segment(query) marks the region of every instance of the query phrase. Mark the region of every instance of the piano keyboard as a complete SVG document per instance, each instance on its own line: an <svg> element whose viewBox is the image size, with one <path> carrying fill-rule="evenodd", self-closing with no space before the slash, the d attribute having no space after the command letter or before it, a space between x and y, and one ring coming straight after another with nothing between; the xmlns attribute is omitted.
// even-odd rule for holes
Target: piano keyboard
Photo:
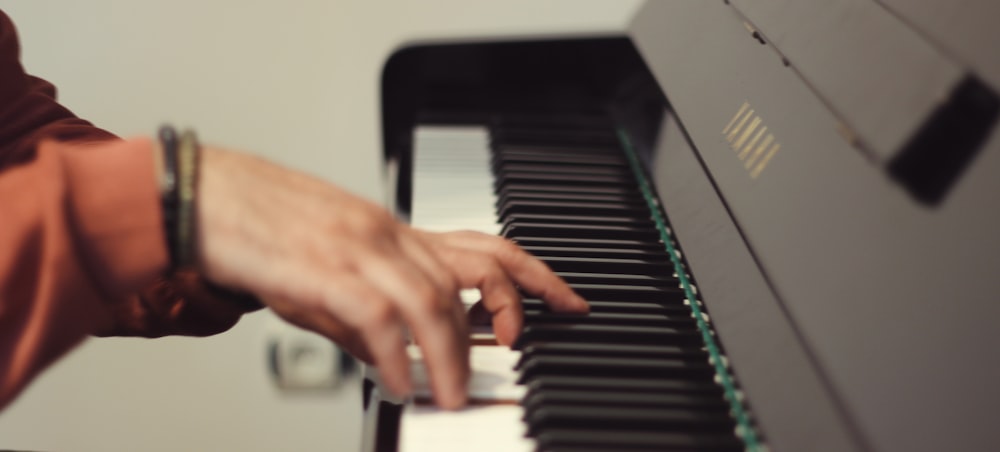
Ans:
<svg viewBox="0 0 1000 452"><path fill-rule="evenodd" d="M460 413L441 412L421 402L405 408L401 421L399 449L408 452L429 450L568 451L756 450L760 445L697 300L686 273L676 273L683 264L669 237L669 231L634 154L603 119L569 118L565 120L506 118L487 128L418 127L415 135L413 225L441 230L471 229L504 235L543 261L591 303L591 314L583 316L550 312L539 299L524 299L525 326L511 351L495 345L474 345L470 408ZM415 375L421 375L419 359L415 359Z"/></svg>

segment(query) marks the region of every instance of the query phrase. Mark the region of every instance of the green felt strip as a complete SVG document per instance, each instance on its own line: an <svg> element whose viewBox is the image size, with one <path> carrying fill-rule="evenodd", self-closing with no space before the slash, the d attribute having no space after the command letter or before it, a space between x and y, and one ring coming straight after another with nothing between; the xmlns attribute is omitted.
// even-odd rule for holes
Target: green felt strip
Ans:
<svg viewBox="0 0 1000 452"><path fill-rule="evenodd" d="M717 382L723 386L725 396L730 405L730 412L737 424L737 434L746 446L746 450L755 452L766 450L760 441L757 433L753 427L746 409L738 396L733 378L727 368L713 334L691 285L667 224L658 202L653 188L646 176L630 141L623 131L619 130L618 135L637 181L664 244L673 264L683 290L691 308L699 330L715 370Z"/></svg>

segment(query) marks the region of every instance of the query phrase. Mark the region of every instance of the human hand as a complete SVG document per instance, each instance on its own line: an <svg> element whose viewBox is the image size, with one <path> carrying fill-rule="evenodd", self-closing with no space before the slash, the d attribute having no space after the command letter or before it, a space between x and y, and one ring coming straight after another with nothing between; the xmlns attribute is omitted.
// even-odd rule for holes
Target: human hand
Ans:
<svg viewBox="0 0 1000 452"><path fill-rule="evenodd" d="M379 366L383 382L396 394L410 393L409 359L405 351L407 331L411 332L425 358L437 404L454 409L465 403L468 374L468 327L465 313L457 298L459 288L476 287L481 290L486 308L494 313L494 324L499 341L508 344L515 339L521 323L520 299L514 284L547 300L556 311L587 311L587 304L538 260L501 238L468 232L438 234L419 231L397 222L384 209L327 183L244 154L206 147L202 154L198 207L199 267L204 276L217 284L254 293L285 320L330 338L349 351Z"/></svg>

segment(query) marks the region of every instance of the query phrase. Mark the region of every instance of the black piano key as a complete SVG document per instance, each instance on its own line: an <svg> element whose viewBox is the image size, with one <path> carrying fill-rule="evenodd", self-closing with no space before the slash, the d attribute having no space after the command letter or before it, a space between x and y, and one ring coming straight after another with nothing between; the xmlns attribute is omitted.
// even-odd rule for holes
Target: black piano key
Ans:
<svg viewBox="0 0 1000 452"><path fill-rule="evenodd" d="M538 259L546 263L553 271L562 272L589 273L605 273L609 274L618 273L640 275L670 275L673 271L673 265L670 261L616 258L598 258L551 256L538 256Z"/></svg>
<svg viewBox="0 0 1000 452"><path fill-rule="evenodd" d="M662 313L653 314L621 313L611 313L591 312L587 314L553 312L535 311L525 311L524 320L526 325L557 324L599 325L618 326L668 326L680 328L697 328L696 320L688 316L669 315Z"/></svg>
<svg viewBox="0 0 1000 452"><path fill-rule="evenodd" d="M728 413L730 406L723 398L694 394L646 394L624 391L592 391L570 390L549 390L532 392L526 395L520 403L529 412L547 405L578 405L582 407L600 406L615 407L640 407L690 409L713 412L721 414Z"/></svg>
<svg viewBox="0 0 1000 452"><path fill-rule="evenodd" d="M573 284L571 286L577 294L586 299L614 301L643 302L649 301L673 304L682 304L685 296L683 289L673 287L664 287L648 285L641 286L637 285Z"/></svg>
<svg viewBox="0 0 1000 452"><path fill-rule="evenodd" d="M514 119L496 119L491 130L498 218L503 234L548 264L592 305L588 315L555 313L543 301L528 297L523 302L525 327L514 346L523 352L518 367L528 390L524 401L526 421L540 451L563 452L699 450L740 450L744 446L733 433L734 424L720 386L713 381L714 373L690 307L686 306L673 267L612 126L606 117L583 115L570 120L548 115L521 115Z"/></svg>
<svg viewBox="0 0 1000 452"><path fill-rule="evenodd" d="M497 148L512 147L528 145L534 146L541 145L556 147L566 147L571 146L586 149L593 149L601 151L617 144L617 138L613 133L606 130L544 130L520 128L516 129L505 129L494 130L491 136L491 144Z"/></svg>
<svg viewBox="0 0 1000 452"><path fill-rule="evenodd" d="M617 195L583 194L540 193L522 192L506 193L498 197L497 206L507 201L520 200L572 201L587 201L608 202L630 207L645 205L643 199L632 196Z"/></svg>
<svg viewBox="0 0 1000 452"><path fill-rule="evenodd" d="M501 218L500 224L515 223L513 222L524 223L565 224L586 225L615 225L635 227L654 227L654 223L650 218L606 215L602 216L566 215L534 214L505 214L500 216Z"/></svg>
<svg viewBox="0 0 1000 452"><path fill-rule="evenodd" d="M556 272L563 280L572 285L637 285L661 287L679 287L678 279L671 276L653 275L616 274L600 273L557 272Z"/></svg>
<svg viewBox="0 0 1000 452"><path fill-rule="evenodd" d="M570 164L580 166L611 167L624 169L628 168L628 160L622 155L601 155L573 154L553 155L530 151L509 151L502 154L494 154L490 162L492 168L498 168L508 164L530 164L534 163L549 164Z"/></svg>
<svg viewBox="0 0 1000 452"><path fill-rule="evenodd" d="M594 377L612 377L622 374L640 378L711 378L715 370L707 361L693 361L681 358L667 357L632 358L582 356L551 356L539 355L530 357L522 363L518 383L524 383L539 375L580 375Z"/></svg>
<svg viewBox="0 0 1000 452"><path fill-rule="evenodd" d="M612 130L603 128L595 129L572 129L508 127L491 130L491 141L496 147L501 149L506 146L531 145L547 145L562 146L573 145L586 149L587 146L616 146L619 140Z"/></svg>
<svg viewBox="0 0 1000 452"><path fill-rule="evenodd" d="M520 350L529 344L553 342L571 342L621 344L643 344L670 343L684 345L701 344L701 337L697 330L667 327L631 327L627 328L599 325L582 325L552 324L550 325L527 325L511 347L516 350Z"/></svg>
<svg viewBox="0 0 1000 452"><path fill-rule="evenodd" d="M494 184L498 191L503 191L504 187L520 184L526 184L573 187L578 186L591 187L635 187L635 181L629 176L595 175L576 175L556 174L540 177L535 173L507 172L498 176Z"/></svg>
<svg viewBox="0 0 1000 452"><path fill-rule="evenodd" d="M655 250L664 250L664 244L658 240L624 239L572 238L537 236L523 235L519 235L515 237L508 237L517 243L522 246L539 246L554 247L558 246L588 248L603 248L618 249L623 248L632 249Z"/></svg>
<svg viewBox="0 0 1000 452"><path fill-rule="evenodd" d="M522 193L548 193L563 194L588 195L592 194L597 195L639 196L639 192L631 187L615 186L583 186L524 184L509 184L504 186L503 190L498 190L497 194L501 196L505 194L514 195Z"/></svg>
<svg viewBox="0 0 1000 452"><path fill-rule="evenodd" d="M519 369L528 358L535 356L573 356L596 357L619 357L642 358L671 357L692 360L708 360L708 353L698 346L658 345L643 344L639 345L621 344L592 344L570 343L541 343L526 346L522 351L521 356L516 364L514 369Z"/></svg>
<svg viewBox="0 0 1000 452"><path fill-rule="evenodd" d="M586 146L559 144L551 144L529 143L517 144L491 143L491 147L495 161L499 163L503 159L530 157L536 158L532 163L544 163L550 160L557 161L569 157L578 158L611 159L615 161L627 161L624 155L617 153L610 147L598 144Z"/></svg>
<svg viewBox="0 0 1000 452"><path fill-rule="evenodd" d="M605 143L559 143L554 141L544 142L523 142L515 143L490 140L490 148L496 156L504 156L514 154L532 154L557 157L567 155L576 156L580 155L589 156L610 156L624 158L625 156L616 145Z"/></svg>
<svg viewBox="0 0 1000 452"><path fill-rule="evenodd" d="M577 238L611 240L624 240L655 241L659 239L659 233L654 229L626 226L604 225L599 226L512 222L506 224L500 234L505 237L515 239L522 236L531 237L547 236L565 238Z"/></svg>
<svg viewBox="0 0 1000 452"><path fill-rule="evenodd" d="M523 245L522 248L535 256L587 257L604 258L625 258L640 259L650 261L669 261L669 256L665 251L653 249L631 248L613 248L558 246Z"/></svg>
<svg viewBox="0 0 1000 452"><path fill-rule="evenodd" d="M538 452L655 452L678 451L744 451L744 444L732 433L711 434L692 432L666 432L650 431L646 432L597 430L593 431L582 431L575 429L548 428L538 433L535 437Z"/></svg>
<svg viewBox="0 0 1000 452"><path fill-rule="evenodd" d="M709 413L692 410L658 408L622 408L616 407L598 408L592 407L584 410L574 405L549 405L535 410L526 417L529 436L534 436L544 429L570 429L584 431L590 430L597 431L605 430L660 432L670 431L675 432L710 432L727 433L733 429L732 419L727 414Z"/></svg>
<svg viewBox="0 0 1000 452"><path fill-rule="evenodd" d="M681 304L666 304L654 302L637 302L617 301L587 300L591 312L624 313L669 313L677 315L690 315L691 309ZM526 298L521 301L525 312L550 312L550 310L544 302L536 298Z"/></svg>
<svg viewBox="0 0 1000 452"><path fill-rule="evenodd" d="M614 166L605 166L545 163L541 162L535 163L513 162L500 162L493 168L500 174L508 172L536 173L541 177L545 177L550 174L577 174L600 175L611 175L627 177L632 177L632 173L627 168Z"/></svg>
<svg viewBox="0 0 1000 452"><path fill-rule="evenodd" d="M723 393L722 387L709 380L671 379L642 378L626 375L617 375L613 377L595 377L576 375L571 376L561 375L540 375L525 383L528 391L567 390L601 391L606 390L635 392L646 394L673 393L698 394L712 395L722 397Z"/></svg>
<svg viewBox="0 0 1000 452"><path fill-rule="evenodd" d="M602 216L633 217L635 218L650 219L649 208L638 207L627 208L614 203L603 202L559 201L542 201L538 200L524 201L513 200L499 206L497 212L501 220L507 215L520 213L535 214L565 215Z"/></svg>

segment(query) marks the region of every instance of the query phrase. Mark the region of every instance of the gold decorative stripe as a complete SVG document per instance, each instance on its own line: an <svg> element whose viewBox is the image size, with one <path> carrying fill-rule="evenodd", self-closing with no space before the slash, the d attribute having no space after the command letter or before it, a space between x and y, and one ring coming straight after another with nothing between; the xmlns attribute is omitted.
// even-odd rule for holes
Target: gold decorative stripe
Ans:
<svg viewBox="0 0 1000 452"><path fill-rule="evenodd" d="M779 151L781 146L779 142L770 148L770 149L766 155L754 169L751 173L751 178L756 179L764 169L767 165L773 156Z"/></svg>
<svg viewBox="0 0 1000 452"><path fill-rule="evenodd" d="M735 124L737 120L749 107L749 103L745 101L742 105L738 111L729 122L723 130L722 133L723 135L727 134L731 127Z"/></svg>
<svg viewBox="0 0 1000 452"><path fill-rule="evenodd" d="M763 116L757 115L755 110L746 99L722 130L722 134L731 148L747 170L752 179L758 178L781 147L773 131L766 125Z"/></svg>
<svg viewBox="0 0 1000 452"><path fill-rule="evenodd" d="M769 133L766 137L757 148L749 159L745 162L745 166L748 170L765 150L774 142L774 135Z"/></svg>
<svg viewBox="0 0 1000 452"><path fill-rule="evenodd" d="M739 157L742 161L746 158L754 147L760 140L764 135L768 129L765 125L759 130L757 132L753 138L746 144L740 152Z"/></svg>
<svg viewBox="0 0 1000 452"><path fill-rule="evenodd" d="M740 136L733 145L735 150L739 150L743 145L749 138L753 132L761 123L761 119L759 116L755 116L748 126L744 129Z"/></svg>
<svg viewBox="0 0 1000 452"><path fill-rule="evenodd" d="M746 123L748 119L754 115L754 110L750 109L740 120L737 124L729 133L726 138L728 142L732 143L734 139Z"/></svg>

